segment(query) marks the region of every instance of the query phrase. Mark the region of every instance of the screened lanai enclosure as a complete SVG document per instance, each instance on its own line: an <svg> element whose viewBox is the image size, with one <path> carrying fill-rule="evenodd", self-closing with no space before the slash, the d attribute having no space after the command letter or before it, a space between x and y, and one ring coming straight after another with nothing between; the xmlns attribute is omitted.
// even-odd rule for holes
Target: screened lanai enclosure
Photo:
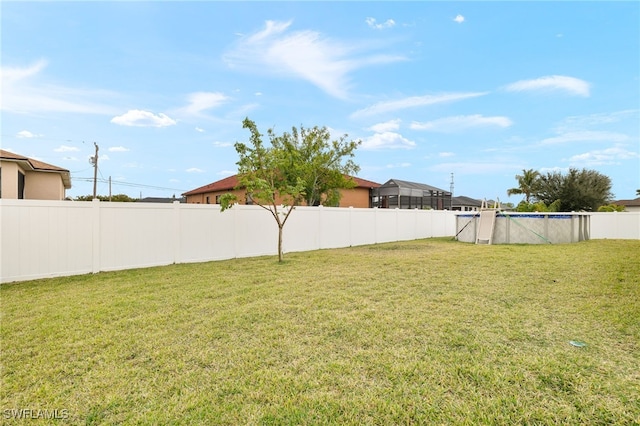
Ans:
<svg viewBox="0 0 640 426"><path fill-rule="evenodd" d="M379 187L374 189L373 194L372 206L380 208L423 209L446 210L451 210L452 200L452 193L429 185L395 179L391 179Z"/></svg>

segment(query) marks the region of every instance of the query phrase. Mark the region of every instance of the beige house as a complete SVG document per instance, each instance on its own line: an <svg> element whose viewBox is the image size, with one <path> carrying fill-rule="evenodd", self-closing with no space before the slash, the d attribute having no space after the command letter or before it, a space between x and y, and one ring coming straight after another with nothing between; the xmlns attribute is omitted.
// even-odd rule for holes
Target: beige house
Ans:
<svg viewBox="0 0 640 426"><path fill-rule="evenodd" d="M232 193L237 196L240 204L252 204L251 199L246 197L246 191L243 189L237 189L238 183L237 174L195 189L182 194L186 199L186 203L199 204L219 204L220 196L227 193ZM367 208L372 207L373 191L380 186L380 184L363 179L351 176L350 178L355 182L356 186L350 189L342 189L340 202L338 207L346 207Z"/></svg>
<svg viewBox="0 0 640 426"><path fill-rule="evenodd" d="M0 198L11 199L65 200L65 190L71 188L71 178L68 170L4 150L0 150Z"/></svg>

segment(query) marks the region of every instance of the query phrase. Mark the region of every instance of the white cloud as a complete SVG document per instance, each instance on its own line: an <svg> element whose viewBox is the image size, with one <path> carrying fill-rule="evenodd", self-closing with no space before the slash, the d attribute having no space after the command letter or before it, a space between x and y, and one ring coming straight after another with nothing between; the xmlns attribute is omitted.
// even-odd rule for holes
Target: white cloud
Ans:
<svg viewBox="0 0 640 426"><path fill-rule="evenodd" d="M400 129L399 128L400 120L398 119L394 119L396 120L392 120L385 122L376 124L372 126L368 129L377 133L387 132Z"/></svg>
<svg viewBox="0 0 640 426"><path fill-rule="evenodd" d="M204 171L204 170L194 167L188 169L186 169L186 172L191 173L203 173Z"/></svg>
<svg viewBox="0 0 640 426"><path fill-rule="evenodd" d="M309 30L290 31L291 22L266 21L264 29L248 36L242 36L233 49L226 53L223 59L230 67L249 72L267 72L282 78L295 77L308 81L333 97L344 99L348 98L348 91L350 84L349 73L365 66L401 61L407 59L397 55L359 55L360 52L368 47L363 43L350 45L341 41L330 39L317 32Z"/></svg>
<svg viewBox="0 0 640 426"><path fill-rule="evenodd" d="M568 172L569 168L565 168L557 166L553 167L543 167L538 170L541 174L554 173L558 172L560 173L564 173Z"/></svg>
<svg viewBox="0 0 640 426"><path fill-rule="evenodd" d="M47 65L47 61L41 59L34 64L26 68L14 67L0 67L0 77L3 82L14 82L22 80L36 75L40 73Z"/></svg>
<svg viewBox="0 0 640 426"><path fill-rule="evenodd" d="M564 91L577 96L589 97L590 93L590 84L583 80L572 77L556 75L551 75L529 80L523 80L507 85L505 89L512 92L529 91Z"/></svg>
<svg viewBox="0 0 640 426"><path fill-rule="evenodd" d="M191 115L197 115L204 111L218 106L226 102L229 98L224 94L217 92L196 92L188 95L188 99L189 105L181 109L181 112Z"/></svg>
<svg viewBox="0 0 640 426"><path fill-rule="evenodd" d="M405 162L401 163L398 163L388 164L384 167L388 169L402 168L406 168L411 167L411 163Z"/></svg>
<svg viewBox="0 0 640 426"><path fill-rule="evenodd" d="M205 130L199 127L195 127L195 130L200 133L204 133L205 131Z"/></svg>
<svg viewBox="0 0 640 426"><path fill-rule="evenodd" d="M164 127L177 124L175 120L162 113L156 115L151 112L142 110L130 110L123 115L112 118L111 122L115 124L126 126L149 127Z"/></svg>
<svg viewBox="0 0 640 426"><path fill-rule="evenodd" d="M42 72L47 66L47 61L41 60L28 67L10 67L6 66L0 67L0 75L2 90L2 96L0 108L4 111L23 113L58 112L73 113L106 114L115 113L113 108L107 105L96 103L95 99L107 99L115 97L115 93L103 90L81 89L43 82Z"/></svg>
<svg viewBox="0 0 640 426"><path fill-rule="evenodd" d="M381 30L380 29L390 28L394 26L395 26L395 22L393 19L389 19L383 23L377 23L376 19L371 17L366 17L365 21L370 28Z"/></svg>
<svg viewBox="0 0 640 426"><path fill-rule="evenodd" d="M35 138L43 136L40 134L35 134L29 131L25 130L18 132L16 135L17 138Z"/></svg>
<svg viewBox="0 0 640 426"><path fill-rule="evenodd" d="M636 159L640 158L640 155L636 152L630 151L624 148L620 145L615 145L615 146L607 149L599 150L595 150L581 154L575 155L569 158L569 162L573 165L585 167L603 165L609 165L618 164L623 160Z"/></svg>
<svg viewBox="0 0 640 426"><path fill-rule="evenodd" d="M572 132L567 132L554 137L545 139L540 142L541 145L547 145L580 142L622 142L626 141L630 138L626 135L618 133L601 131L576 131Z"/></svg>
<svg viewBox="0 0 640 426"><path fill-rule="evenodd" d="M565 118L558 127L559 130L566 130L585 127L589 126L604 125L621 122L627 120L635 120L635 122L640 121L640 110L636 109L634 110L627 110L604 113L593 114L581 116L572 116Z"/></svg>
<svg viewBox="0 0 640 426"><path fill-rule="evenodd" d="M62 145L59 147L54 149L55 152L72 152L79 151L79 148L70 146Z"/></svg>
<svg viewBox="0 0 640 426"><path fill-rule="evenodd" d="M128 152L129 150L129 149L122 146L117 146L113 147L109 147L108 150L110 152Z"/></svg>
<svg viewBox="0 0 640 426"><path fill-rule="evenodd" d="M260 107L260 104L256 103L251 103L253 104L248 104L242 105L229 112L230 117L231 116L241 117L245 117L249 114L248 113Z"/></svg>
<svg viewBox="0 0 640 426"><path fill-rule="evenodd" d="M379 102L368 107L355 112L350 116L353 118L395 111L403 109L437 104L439 103L452 102L486 95L489 92L471 92L469 93L456 93L437 95L433 95L415 96L392 101L385 101Z"/></svg>
<svg viewBox="0 0 640 426"><path fill-rule="evenodd" d="M465 19L463 15L458 14L453 20L459 24L465 21Z"/></svg>
<svg viewBox="0 0 640 426"><path fill-rule="evenodd" d="M365 150L399 149L411 149L415 147L415 142L407 139L398 133L392 132L381 132L364 139L361 148Z"/></svg>
<svg viewBox="0 0 640 426"><path fill-rule="evenodd" d="M501 116L486 117L476 114L478 115L459 116L455 116L438 119L427 122L419 122L415 121L411 123L410 128L416 130L424 130L447 133L461 131L469 128L478 127L496 126L504 128L512 125L511 119Z"/></svg>
<svg viewBox="0 0 640 426"><path fill-rule="evenodd" d="M233 146L233 143L229 142L224 142L216 141L212 143L214 144L213 145L217 147L226 147Z"/></svg>
<svg viewBox="0 0 640 426"><path fill-rule="evenodd" d="M442 158L452 157L455 156L455 153L451 152L442 152L438 153L438 156Z"/></svg>

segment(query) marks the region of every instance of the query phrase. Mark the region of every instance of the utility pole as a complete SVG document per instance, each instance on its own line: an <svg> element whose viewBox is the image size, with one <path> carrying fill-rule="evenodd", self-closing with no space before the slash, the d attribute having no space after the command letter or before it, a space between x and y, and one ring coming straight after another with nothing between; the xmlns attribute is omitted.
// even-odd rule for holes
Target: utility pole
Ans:
<svg viewBox="0 0 640 426"><path fill-rule="evenodd" d="M96 142L94 142L95 150L95 155L90 159L90 163L93 164L94 168L94 172L93 191L93 199L96 199L97 195L96 193L97 189L97 181L98 159L98 154L99 148Z"/></svg>
<svg viewBox="0 0 640 426"><path fill-rule="evenodd" d="M453 196L454 190L454 174L452 171L451 175L450 190L452 196Z"/></svg>
<svg viewBox="0 0 640 426"><path fill-rule="evenodd" d="M111 182L111 176L109 176L109 200L111 203L112 199Z"/></svg>

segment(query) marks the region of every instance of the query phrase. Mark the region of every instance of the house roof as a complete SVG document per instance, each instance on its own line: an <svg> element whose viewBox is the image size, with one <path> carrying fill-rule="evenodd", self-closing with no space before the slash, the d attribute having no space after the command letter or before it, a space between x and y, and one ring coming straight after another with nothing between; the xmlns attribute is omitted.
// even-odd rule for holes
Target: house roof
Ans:
<svg viewBox="0 0 640 426"><path fill-rule="evenodd" d="M371 181L352 176L350 177L355 181L356 185L356 187L369 188L377 188L381 186L381 184Z"/></svg>
<svg viewBox="0 0 640 426"><path fill-rule="evenodd" d="M612 204L621 205L627 207L640 207L640 197L639 197L635 199L625 200L621 200L613 201Z"/></svg>
<svg viewBox="0 0 640 426"><path fill-rule="evenodd" d="M182 194L184 196L195 195L205 193L221 191L226 191L234 189L238 184L237 175L233 175L221 180L205 185Z"/></svg>
<svg viewBox="0 0 640 426"><path fill-rule="evenodd" d="M181 203L185 203L186 201L184 197L179 198L171 197L146 197L141 199L137 200L137 202L150 203L173 203L174 201L178 201Z"/></svg>
<svg viewBox="0 0 640 426"><path fill-rule="evenodd" d="M457 205L472 206L481 207L482 205L482 201L480 200L464 196L455 196L457 197L452 197L452 199L451 204L457 206Z"/></svg>
<svg viewBox="0 0 640 426"><path fill-rule="evenodd" d="M222 191L229 191L234 189L238 184L237 174L226 178L203 186L184 193L181 195L185 196ZM355 181L356 187L371 188L375 188L381 186L378 183L355 177L350 177Z"/></svg>
<svg viewBox="0 0 640 426"><path fill-rule="evenodd" d="M405 188L421 190L436 191L440 192L449 193L449 192L439 188L425 184L407 181L396 179L391 179L381 186L383 187L389 187L393 186L401 188Z"/></svg>
<svg viewBox="0 0 640 426"><path fill-rule="evenodd" d="M0 159L5 161L19 162L25 169L34 171L45 172L53 172L58 173L62 176L63 183L66 189L71 188L71 179L69 170L56 166L31 158L0 149Z"/></svg>

